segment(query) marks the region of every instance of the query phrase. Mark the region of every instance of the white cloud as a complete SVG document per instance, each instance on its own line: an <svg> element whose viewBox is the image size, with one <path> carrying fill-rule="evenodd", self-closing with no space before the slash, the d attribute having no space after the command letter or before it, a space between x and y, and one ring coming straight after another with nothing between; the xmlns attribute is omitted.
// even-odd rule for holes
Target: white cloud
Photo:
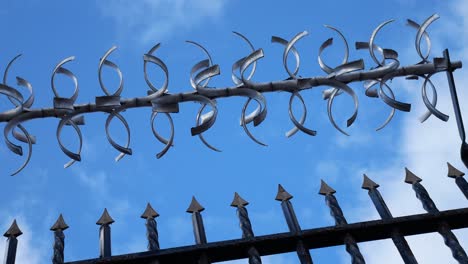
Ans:
<svg viewBox="0 0 468 264"><path fill-rule="evenodd" d="M208 20L216 19L221 15L224 8L228 1L222 0L151 0L136 1L126 0L112 1L108 0L106 1L98 1L98 5L103 15L110 18L115 21L118 32L128 38L130 32L135 36L143 43L153 43L165 38L174 33L190 29Z"/></svg>

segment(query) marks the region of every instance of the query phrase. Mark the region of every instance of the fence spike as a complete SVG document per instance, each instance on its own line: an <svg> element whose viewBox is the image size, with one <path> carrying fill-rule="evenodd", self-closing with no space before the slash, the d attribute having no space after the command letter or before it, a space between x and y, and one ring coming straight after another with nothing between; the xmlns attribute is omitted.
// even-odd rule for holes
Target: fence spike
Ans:
<svg viewBox="0 0 468 264"><path fill-rule="evenodd" d="M330 214L334 218L336 226L342 225L346 225L348 224L345 218L337 200L333 193L337 192L322 180L321 179L321 185L320 189L319 194L325 196L325 200L327 205L330 209ZM346 246L346 250L351 257L353 264L365 264L365 261L354 238L350 234L346 234L344 238L344 242Z"/></svg>
<svg viewBox="0 0 468 264"><path fill-rule="evenodd" d="M100 240L100 258L104 258L111 257L112 253L111 252L111 230L110 225L115 222L109 214L106 208L105 208L103 213L100 218L95 224L100 225L100 230L99 234Z"/></svg>
<svg viewBox="0 0 468 264"><path fill-rule="evenodd" d="M4 264L15 264L16 255L18 240L16 238L23 234L22 233L17 224L16 220L15 218L12 224L9 229L5 232L4 236L7 237L6 247L4 260Z"/></svg>
<svg viewBox="0 0 468 264"><path fill-rule="evenodd" d="M454 178L457 185L462 192L468 200L468 183L464 177L462 177L466 174L453 167L449 162L447 162L448 168L448 177Z"/></svg>
<svg viewBox="0 0 468 264"><path fill-rule="evenodd" d="M159 239L159 237L157 229L157 223L155 219L160 215L154 210L149 202L148 202L145 210L141 216L141 218L146 219L146 234L148 242L147 249L150 251L160 250Z"/></svg>
<svg viewBox="0 0 468 264"><path fill-rule="evenodd" d="M194 233L195 241L197 245L206 244L207 240L201 212L205 210L205 208L196 200L195 196L192 196L192 200L186 212L192 214L192 222ZM203 252L200 256L198 260L198 264L208 264L212 263L208 260L207 254Z"/></svg>
<svg viewBox="0 0 468 264"><path fill-rule="evenodd" d="M281 201L282 210L286 220L288 226L291 233L301 233L302 231L297 219L294 209L290 200L294 197L287 192L281 184L278 184L278 192L275 200ZM313 262L309 251L304 244L303 240L298 240L296 247L296 251L301 264L313 264Z"/></svg>
<svg viewBox="0 0 468 264"><path fill-rule="evenodd" d="M414 184L422 181L422 179L418 177L412 172L407 168L405 167L406 176L405 177L405 183Z"/></svg>
<svg viewBox="0 0 468 264"><path fill-rule="evenodd" d="M231 206L237 208L237 215L239 219L240 225L242 232L242 238L254 238L254 235L251 223L248 214L246 207L249 203L245 200L235 191L233 202L232 200ZM249 256L249 264L260 264L262 263L260 255L256 248L252 246L248 250L247 252Z"/></svg>
<svg viewBox="0 0 468 264"><path fill-rule="evenodd" d="M445 222L440 222L439 225L439 229L438 231L443 238L446 246L449 247L455 260L456 260L460 263L468 263L468 257L466 253L460 244L458 240L451 230L450 226ZM416 194L416 197L420 200L422 204L424 209L429 213L438 213L439 211L426 189L420 183L422 180L406 168L406 177L405 182L412 184L412 187ZM412 178L414 180L407 181L408 177Z"/></svg>
<svg viewBox="0 0 468 264"><path fill-rule="evenodd" d="M65 236L63 232L63 231L69 228L69 227L64 220L62 214L60 214L58 218L51 228L49 229L54 232L54 239L53 250L52 263L55 264L63 264L64 262L64 258Z"/></svg>
<svg viewBox="0 0 468 264"><path fill-rule="evenodd" d="M393 219L393 217L378 189L379 185L373 181L365 174L363 176L363 183L362 188L368 190L368 194L380 216L384 220L388 220ZM401 233L397 227L392 230L391 236L392 240L399 252L405 264L416 264L418 263L415 257L403 235Z"/></svg>

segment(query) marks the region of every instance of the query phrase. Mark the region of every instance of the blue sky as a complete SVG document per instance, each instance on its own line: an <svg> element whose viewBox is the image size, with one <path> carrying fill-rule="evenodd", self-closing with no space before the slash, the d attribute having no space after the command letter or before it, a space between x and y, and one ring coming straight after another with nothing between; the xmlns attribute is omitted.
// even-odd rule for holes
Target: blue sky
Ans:
<svg viewBox="0 0 468 264"><path fill-rule="evenodd" d="M0 227L6 230L15 217L24 233L20 238L18 263L47 263L51 257L52 233L48 230L61 212L70 227L66 232L66 261L98 257L98 227L95 223L105 207L116 221L112 226L113 254L120 254L146 250L144 221L139 217L149 201L160 214L158 222L161 248L194 244L190 217L185 211L193 194L206 209L203 213L208 241L241 238L234 207L229 207L235 191L251 203L248 207L255 235L288 231L279 203L274 200L279 182L294 196L293 203L302 228L324 227L334 223L323 200L317 193L322 178L337 190L337 197L349 222L377 219L376 213L365 191L361 190L362 172L381 184L381 191L395 216L423 212L409 185L403 183L405 165L419 175L441 210L466 206L466 201L451 180L445 177L447 161L463 169L458 157L459 141L453 117L446 124L432 117L423 125L417 119L425 110L420 95L420 82L395 81L391 84L398 97L414 104L410 114L397 112L393 121L382 131L374 131L385 119L389 109L382 101L365 97L361 84L352 85L360 99L359 117L352 127L345 129L352 135L348 137L334 129L328 120L321 87L303 93L309 111L306 125L318 131L316 138L300 133L288 139L284 135L292 126L287 110L289 94L267 93L268 115L264 123L250 131L270 146L262 147L250 140L238 124L244 98L218 99L219 114L216 124L205 134L205 138L224 152L217 153L206 148L199 139L190 135L199 104L182 103L179 114L173 115L176 130L174 146L161 160L154 157L164 147L152 136L150 122L151 109L133 109L123 113L131 128L131 145L134 154L116 163L113 158L119 154L106 140L104 129L106 115L101 113L86 115L86 125L81 128L84 138L82 161L67 169L62 166L69 160L60 150L55 135L58 120L52 118L28 122L25 127L38 138L30 164L16 177L9 176L24 160L0 147L1 166ZM56 64L72 54L77 59L66 66L78 77L80 89L78 103L93 102L95 96L103 96L97 77L98 59L113 45L119 46L109 59L118 64L124 75L125 85L122 97L144 96L148 88L143 78L142 55L160 41L162 45L157 54L169 67L169 90L174 93L190 90L189 73L192 66L204 58L203 52L183 41L192 40L201 43L209 50L215 63L220 65L221 75L212 79L209 85L217 87L233 86L230 74L232 63L249 53L248 45L230 32L237 31L248 37L256 48L263 48L266 56L258 62L254 81L282 80L288 76L282 65L283 47L269 42L272 35L290 39L299 32L306 30L311 34L296 44L301 56L300 76L319 76L324 74L317 64L318 47L329 37L335 37L335 45L323 55L329 65L337 65L342 60L343 46L336 34L322 25L327 24L341 29L350 44L350 60L364 58L367 69L374 66L367 51L354 51L354 41L367 41L374 28L383 21L393 18L397 21L383 29L377 40L379 45L397 50L404 65L419 62L414 46L415 31L405 25L407 17L420 23L435 12L442 17L429 30L434 43L431 56L441 56L443 48L450 48L454 59L467 60L465 51L468 5L462 1L347 1L288 1L198 1L178 0L114 1L4 1L0 8L0 24L4 36L0 44L0 71L4 70L9 60L19 53L24 54L11 69L9 84L14 85L14 76L20 76L32 83L36 93L35 107L51 107L53 95L50 85L50 76ZM431 234L408 239L420 263L445 263L451 254L438 236ZM389 240L359 245L368 263L378 263L384 259L391 263L403 263ZM310 251L316 263L350 263L343 246ZM333 111L341 127L353 110L349 96L339 96ZM448 90L443 77L436 77L440 109L452 116ZM298 263L294 253L264 258L265 263ZM468 100L463 84L468 84L463 69L455 74L460 93L461 105ZM124 127L115 122L110 131L118 142L126 142ZM72 150L78 146L73 130L66 130L63 139ZM58 89L65 95L71 95L71 82L59 78ZM115 87L117 81L112 71L105 71L104 76L110 87ZM456 230L463 247L468 248L468 232ZM151 68L150 78L161 85L162 72ZM168 124L162 117L157 124L163 134L168 135ZM1 97L1 112L9 108L9 101Z"/></svg>

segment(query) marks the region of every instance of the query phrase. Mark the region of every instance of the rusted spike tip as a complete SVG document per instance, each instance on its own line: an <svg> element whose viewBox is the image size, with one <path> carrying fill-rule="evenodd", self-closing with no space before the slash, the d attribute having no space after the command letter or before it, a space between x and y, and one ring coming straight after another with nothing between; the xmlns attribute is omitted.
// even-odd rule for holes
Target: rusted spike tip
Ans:
<svg viewBox="0 0 468 264"><path fill-rule="evenodd" d="M57 220L54 224L50 229L50 230L55 231L61 230L61 231L65 230L69 227L64 220L62 214L60 214Z"/></svg>
<svg viewBox="0 0 468 264"><path fill-rule="evenodd" d="M106 208L105 208L103 213L99 219L96 223L98 225L107 225L111 224L115 222L109 214Z"/></svg>
<svg viewBox="0 0 468 264"><path fill-rule="evenodd" d="M235 191L233 202L232 200L231 206L234 207L243 207L249 204L246 200L245 200L236 192Z"/></svg>
<svg viewBox="0 0 468 264"><path fill-rule="evenodd" d="M153 219L159 216L159 215L152 207L150 203L148 203L145 210L141 216L141 218L145 219L149 219L153 218Z"/></svg>
<svg viewBox="0 0 468 264"><path fill-rule="evenodd" d="M278 184L278 192L275 198L275 200L280 201L287 201L293 198L293 196L286 191L281 184Z"/></svg>
<svg viewBox="0 0 468 264"><path fill-rule="evenodd" d="M319 192L319 194L324 195L328 195L336 193L337 192L322 180L321 181L321 186Z"/></svg>
<svg viewBox="0 0 468 264"><path fill-rule="evenodd" d="M205 208L198 202L194 196L193 195L192 200L186 212L191 213L201 212L205 210Z"/></svg>
<svg viewBox="0 0 468 264"><path fill-rule="evenodd" d="M379 187L379 184L376 183L369 178L368 177L366 174L363 174L363 180L362 189L366 189L368 190L375 189Z"/></svg>
<svg viewBox="0 0 468 264"><path fill-rule="evenodd" d="M404 181L409 184L414 184L422 181L422 179L418 177L412 172L407 168L405 167L406 174L405 179Z"/></svg>
<svg viewBox="0 0 468 264"><path fill-rule="evenodd" d="M453 167L449 162L447 162L448 170L448 175L446 176L453 178L462 177L466 174Z"/></svg>
<svg viewBox="0 0 468 264"><path fill-rule="evenodd" d="M21 230L19 228L17 224L16 219L15 219L9 229L5 232L4 236L8 238L9 237L17 237L23 234Z"/></svg>

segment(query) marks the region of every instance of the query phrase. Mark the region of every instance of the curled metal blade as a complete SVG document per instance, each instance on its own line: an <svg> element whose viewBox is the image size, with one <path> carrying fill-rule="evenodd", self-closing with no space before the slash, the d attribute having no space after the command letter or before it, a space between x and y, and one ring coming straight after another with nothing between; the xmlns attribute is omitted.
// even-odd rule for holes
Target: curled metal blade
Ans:
<svg viewBox="0 0 468 264"><path fill-rule="evenodd" d="M170 124L171 134L169 139L168 140L164 138L160 135L157 132L154 126L154 121L156 117L158 114L158 112L153 112L151 116L151 125L152 131L154 135L158 140L164 144L165 144L165 146L162 151L157 154L156 156L158 159L165 155L165 154L173 144L174 136L174 126L172 118L170 114L168 113L162 113L167 116L168 119Z"/></svg>
<svg viewBox="0 0 468 264"><path fill-rule="evenodd" d="M374 52L374 43L376 36L381 29L386 25L392 22L394 22L394 19L391 19L380 24L373 32L370 38L369 43L369 51L371 56L375 63L379 65L379 66L383 66L384 64L384 60L382 64L382 62L378 60Z"/></svg>
<svg viewBox="0 0 468 264"><path fill-rule="evenodd" d="M144 77L145 81L150 88L150 89L154 92L149 95L150 100L151 100L158 97L162 95L166 92L168 87L169 77L168 69L166 65L162 60L152 54L160 47L160 43L158 43L149 50L148 53L143 55L143 65ZM156 65L163 70L165 77L164 83L163 84L160 88L156 88L149 78L148 75L147 70L147 66L148 62L152 63Z"/></svg>
<svg viewBox="0 0 468 264"><path fill-rule="evenodd" d="M449 117L449 116L441 112L437 109L436 110L437 100L437 91L434 85L430 79L431 76L426 76L424 82L422 86L422 95L423 101L426 106L428 110L420 119L421 123L427 120L430 116L432 114L436 117L443 121L448 121ZM427 91L427 84L431 85L433 95L432 100L432 102L428 100Z"/></svg>
<svg viewBox="0 0 468 264"><path fill-rule="evenodd" d="M193 41L186 41L186 42L194 45L201 49L205 54L208 58L208 59L203 61L203 64L204 66L200 68L200 67L196 65L199 65L202 61L198 63L192 68L191 77L197 71L205 67L210 67L212 64L212 58L210 54L205 47L198 43ZM206 88L211 78L207 78L204 83L200 85L200 88ZM192 88L197 89L191 79ZM197 69L195 70L193 69L197 67ZM206 62L207 60L207 64Z"/></svg>
<svg viewBox="0 0 468 264"><path fill-rule="evenodd" d="M57 128L56 136L60 147L62 151L65 154L72 159L64 165L64 168L67 168L74 164L77 161L81 161L82 140L82 134L80 128L76 125L72 119L73 116L66 116L60 120L59 124ZM66 124L71 125L74 129L78 136L79 140L79 144L78 151L76 152L71 151L63 145L61 138L61 136L62 130L65 125Z"/></svg>
<svg viewBox="0 0 468 264"><path fill-rule="evenodd" d="M17 124L19 125L15 126L21 130L25 140L28 145L28 154L24 162L16 171L11 174L11 176L14 176L20 172L26 167L30 160L32 153L32 144L34 144L30 134L28 132L21 124Z"/></svg>
<svg viewBox="0 0 468 264"><path fill-rule="evenodd" d="M14 128L12 131L12 133L13 137L19 141L26 143L30 140L31 144L36 144L37 140L35 139L37 138L32 135L28 133L29 135L29 140L28 138L24 132L25 128L20 124L19 124L15 127L17 128L18 128L22 131L20 132Z"/></svg>
<svg viewBox="0 0 468 264"><path fill-rule="evenodd" d="M368 96L373 97L378 97L378 91L374 89L372 89L373 86L379 83L379 81L375 81L375 80L369 83L366 91L366 95L369 94ZM376 127L376 131L378 131L386 127L390 122L393 118L395 113L395 108L391 107L391 109L390 113L384 123L377 128ZM395 99L395 97L393 91L389 86L385 84L385 87L388 91L391 99Z"/></svg>
<svg viewBox="0 0 468 264"><path fill-rule="evenodd" d="M430 54L431 47L432 45L431 40L427 32L425 31L424 31L422 36L424 37L427 46L427 50L426 55L425 55L422 57L420 56L422 58L423 62L427 62L427 60ZM410 19L407 19L407 25L419 31L420 27L420 25L414 21ZM420 46L420 42L419 40L419 44ZM416 47L415 45L416 49L417 49L417 45ZM418 40L414 41L417 42L417 41ZM414 44L416 45L416 43ZM419 55L419 53L417 54Z"/></svg>
<svg viewBox="0 0 468 264"><path fill-rule="evenodd" d="M241 124L245 132L252 140L258 144L264 146L268 146L254 137L249 130L246 124L245 119L245 113L248 106L252 99L253 98L249 98L244 105L241 114ZM265 113L267 112L265 111L264 111Z"/></svg>
<svg viewBox="0 0 468 264"><path fill-rule="evenodd" d="M424 62L428 62L428 58L430 53L431 43L430 39L427 33L426 34L426 29L436 20L440 18L439 14L434 14L425 20L422 24L418 29L418 30L415 41L415 47L417 51L418 54ZM423 55L421 51L421 40L424 35L428 46L427 54Z"/></svg>
<svg viewBox="0 0 468 264"><path fill-rule="evenodd" d="M290 50L290 52L292 52L295 58L296 63L293 75L297 75L300 65L300 58L299 54L297 50L293 45ZM285 47L287 46L289 42L286 40L280 37L274 36L272 36L271 41L273 43L278 43L284 45Z"/></svg>
<svg viewBox="0 0 468 264"><path fill-rule="evenodd" d="M236 85L238 85L242 84L242 80L235 73L241 66L246 57L243 57L234 63L232 67L232 72L231 77L233 81ZM242 34L238 32L233 31L233 33L243 39L249 46L251 50L251 53L255 51L255 49L253 45L249 39ZM252 68L249 75L246 79L249 80L252 78L255 73L256 69L256 61L252 64Z"/></svg>
<svg viewBox="0 0 468 264"><path fill-rule="evenodd" d="M196 121L196 126L199 126L204 123L209 121L214 115L215 114L214 111L211 111L205 114L202 114L207 105L205 104L203 104L200 108L197 114ZM204 145L213 150L219 152L221 152L221 150L220 150L208 143L205 139L202 132L198 136Z"/></svg>
<svg viewBox="0 0 468 264"><path fill-rule="evenodd" d="M74 86L74 90L72 96L67 99L69 99L73 102L77 99L79 91L78 82L77 78L72 72L62 66L66 63L74 60L75 59L74 55L63 60L57 64L52 73L51 80L51 86L55 97L60 97L55 85L55 78L56 74L63 74L73 80Z"/></svg>
<svg viewBox="0 0 468 264"><path fill-rule="evenodd" d="M319 49L318 60L319 65L322 70L328 74L332 73L333 72L333 68L324 63L321 57L322 54L325 49L333 44L333 38L330 38L323 43L322 44ZM344 50L344 56L343 60L341 64L345 64L348 62L349 54L349 48L348 43L341 31L334 27L327 25L323 25L326 27L338 33L338 34L343 41L344 45L345 45Z"/></svg>
<svg viewBox="0 0 468 264"><path fill-rule="evenodd" d="M22 104L24 108L28 108L31 107L34 101L34 93L31 85L28 83L30 85L22 85L25 87L29 90L30 95L26 101ZM22 56L22 54L18 54L8 63L6 68L5 69L3 79L3 84L8 86L7 82L9 71L14 62L20 57ZM8 98L13 104L16 108L20 104L16 98L8 96ZM17 78L17 82L19 82L18 78L19 79L23 79L19 77L15 77Z"/></svg>
<svg viewBox="0 0 468 264"><path fill-rule="evenodd" d="M195 85L195 89L197 90L202 89L204 88L202 84L200 83L202 82L220 74L220 72L219 65L214 65L199 71L192 79L192 72L190 79L191 83Z"/></svg>
<svg viewBox="0 0 468 264"><path fill-rule="evenodd" d="M100 60L98 68L98 77L100 86L103 92L108 96L120 96L121 93L123 89L123 76L121 71L119 67L114 63L108 60L107 61L107 57L118 47L114 46L110 48ZM106 87L102 79L102 68L104 65L110 67L116 71L119 77L119 85L116 91L112 94L109 91Z"/></svg>
<svg viewBox="0 0 468 264"><path fill-rule="evenodd" d="M337 89L331 94L331 95L328 101L327 106L327 110L329 119L333 126L339 131L345 135L349 136L349 134L348 134L337 125L334 119L332 112L332 110L334 99L339 90L343 90L343 91L351 96L353 100L354 104L354 111L352 115L347 121L347 125L348 127L352 125L357 117L359 103L358 105L358 99L356 93L347 85L343 83L334 80L330 80L330 83L326 85Z"/></svg>
<svg viewBox="0 0 468 264"><path fill-rule="evenodd" d="M385 103L393 108L397 109L401 111L409 112L411 109L411 104L405 103L394 99L386 94L383 88L384 84L387 88L390 88L386 83L390 76L389 77L388 75L383 77L380 83L379 96Z"/></svg>
<svg viewBox="0 0 468 264"><path fill-rule="evenodd" d="M195 126L191 128L191 135L193 136L198 135L206 131L213 126L214 122L215 123L218 111L217 106L215 101L210 99L207 97L201 95L193 94L189 94L187 95L186 96L187 100L194 101L201 103L203 105L210 105L212 109L213 113L210 116L206 116L206 118L200 124Z"/></svg>
<svg viewBox="0 0 468 264"><path fill-rule="evenodd" d="M245 76L245 72L247 68L251 65L255 64L257 60L258 60L264 57L263 49L258 49L246 57L245 58L242 62L242 63L240 67L240 73L242 82L246 85L251 85L250 76L249 74L249 78Z"/></svg>
<svg viewBox="0 0 468 264"><path fill-rule="evenodd" d="M290 130L285 134L288 138L292 136L298 132L299 130L309 135L314 136L318 133L314 130L309 129L305 127L304 126L305 121L307 116L307 108L304 101L302 97L298 92L294 92L293 94L292 92L289 102L289 110L288 108L289 115L291 120L295 126L295 127ZM296 118L295 117L292 109L292 105L295 97L299 98L300 101L302 105L303 110L303 114L298 122Z"/></svg>
<svg viewBox="0 0 468 264"><path fill-rule="evenodd" d="M338 66L332 70L332 72L326 77L329 78L330 78L342 75L348 73L364 69L364 61L361 59L353 61L352 61Z"/></svg>
<svg viewBox="0 0 468 264"><path fill-rule="evenodd" d="M105 126L106 136L109 142L114 148L120 152L120 153L115 159L116 162L123 158L126 155L132 155L132 151L130 147L129 148L131 136L130 135L130 129L128 124L126 120L120 113L120 112L126 110L124 109L125 108L114 111L112 111L108 116L106 120ZM127 135L127 140L125 146L123 146L115 142L112 138L109 132L109 128L110 124L114 117L117 117L125 127Z"/></svg>
<svg viewBox="0 0 468 264"><path fill-rule="evenodd" d="M304 31L299 33L294 37L293 37L291 41L287 44L283 53L283 64L287 72L292 79L297 79L296 74L293 73L295 72L291 72L287 63L287 60L289 53L296 42L305 36L309 34L308 33L307 31ZM296 59L297 60L298 56Z"/></svg>

